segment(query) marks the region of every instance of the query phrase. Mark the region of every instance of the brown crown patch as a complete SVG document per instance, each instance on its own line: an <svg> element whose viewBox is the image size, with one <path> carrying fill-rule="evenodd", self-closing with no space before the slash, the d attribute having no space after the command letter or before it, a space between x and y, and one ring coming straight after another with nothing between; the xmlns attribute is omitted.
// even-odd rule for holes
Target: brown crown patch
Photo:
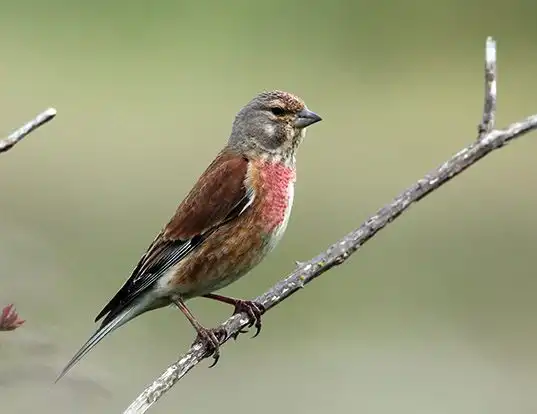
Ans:
<svg viewBox="0 0 537 414"><path fill-rule="evenodd" d="M259 95L258 99L269 102L274 103L278 102L287 110L291 112L298 112L305 108L305 104L303 100L297 96L287 92L281 91L277 91L264 92Z"/></svg>

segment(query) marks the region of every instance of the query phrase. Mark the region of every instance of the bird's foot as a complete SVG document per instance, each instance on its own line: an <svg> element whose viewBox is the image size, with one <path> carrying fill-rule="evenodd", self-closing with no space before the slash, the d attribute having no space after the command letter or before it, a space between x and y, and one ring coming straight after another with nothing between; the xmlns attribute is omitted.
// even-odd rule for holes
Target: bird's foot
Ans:
<svg viewBox="0 0 537 414"><path fill-rule="evenodd" d="M197 342L200 342L205 345L209 356L212 356L214 360L212 364L208 368L214 367L217 363L220 357L220 340L226 335L225 331L221 328L209 329L202 327L198 328L198 334L193 344Z"/></svg>
<svg viewBox="0 0 537 414"><path fill-rule="evenodd" d="M250 319L250 323L248 324L248 328L255 326L256 332L252 338L255 338L260 332L262 327L261 318L265 311L264 306L258 302L246 300L237 300L235 303L234 315L241 313L246 313ZM242 330L238 333L246 333L246 331Z"/></svg>
<svg viewBox="0 0 537 414"><path fill-rule="evenodd" d="M258 335L261 329L261 316L266 310L262 304L255 301L245 300L209 293L210 294L202 295L207 298L228 304L233 305L235 309L233 315L244 313L248 315L250 323L248 325L249 328L255 325L256 329L255 337ZM246 333L246 330L242 329L232 334L233 339L236 339L240 333Z"/></svg>

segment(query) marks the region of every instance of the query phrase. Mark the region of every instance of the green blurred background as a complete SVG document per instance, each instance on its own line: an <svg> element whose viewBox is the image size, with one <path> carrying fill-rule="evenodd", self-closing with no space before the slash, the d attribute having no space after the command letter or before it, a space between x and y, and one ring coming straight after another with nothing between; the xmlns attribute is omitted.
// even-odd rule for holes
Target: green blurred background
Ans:
<svg viewBox="0 0 537 414"><path fill-rule="evenodd" d="M488 34L497 37L499 58L498 127L537 111L536 86L537 3L532 0L415 1L254 1L92 0L0 0L0 86L1 130L3 136L48 106L56 106L59 116L0 159L0 304L14 302L27 323L20 330L0 335L0 396L5 413L118 413L193 341L193 333L185 318L172 308L147 314L108 337L56 386L52 380L93 330L93 317L120 286L176 205L227 139L234 114L258 91L276 88L298 93L325 121L311 128L299 155L295 209L285 239L271 256L249 276L224 291L232 296L255 297L293 269L293 261L309 258L358 225L384 203L474 139L482 108L484 43ZM535 413L537 409L537 312L535 275L537 138L536 132L488 158L418 205L369 243L346 264L331 271L265 316L264 332L254 341L245 336L225 348L218 368L207 370L207 363L192 372L154 407L153 413L366 413L370 414L417 413ZM232 309L209 301L192 300L192 310L209 327L226 318Z"/></svg>

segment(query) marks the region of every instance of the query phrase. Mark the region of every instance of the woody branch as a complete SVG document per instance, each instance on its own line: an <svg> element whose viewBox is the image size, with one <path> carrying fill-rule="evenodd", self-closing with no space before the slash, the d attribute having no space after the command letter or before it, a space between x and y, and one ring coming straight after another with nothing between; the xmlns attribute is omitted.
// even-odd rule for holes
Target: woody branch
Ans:
<svg viewBox="0 0 537 414"><path fill-rule="evenodd" d="M10 150L26 136L55 117L57 111L53 108L49 108L38 115L33 119L22 126L0 141L0 153L6 152ZM15 310L14 305L11 304L4 307L0 313L0 331L8 331L13 330L21 326L25 321L19 318L19 316Z"/></svg>
<svg viewBox="0 0 537 414"><path fill-rule="evenodd" d="M439 188L493 151L502 147L515 139L537 128L537 114L510 125L506 129L494 130L496 106L496 43L490 36L486 42L485 77L485 101L482 120L478 128L478 137L475 141L454 155L447 161L423 177L378 211L356 229L307 262L297 263L297 267L293 272L255 300L263 304L267 310L277 305L310 282L330 269L345 262L350 256L388 224L398 217L413 204ZM137 414L144 413L166 392L192 369L208 356L207 349L197 341L178 361L171 365L138 396L124 412L124 414ZM220 341L222 345L250 323L246 314L240 314L231 317L221 325L227 335Z"/></svg>
<svg viewBox="0 0 537 414"><path fill-rule="evenodd" d="M54 118L56 114L56 110L53 108L48 108L48 109L39 114L33 119L22 126L13 132L7 137L1 140L0 141L0 153L5 152L11 149L23 139L27 135Z"/></svg>

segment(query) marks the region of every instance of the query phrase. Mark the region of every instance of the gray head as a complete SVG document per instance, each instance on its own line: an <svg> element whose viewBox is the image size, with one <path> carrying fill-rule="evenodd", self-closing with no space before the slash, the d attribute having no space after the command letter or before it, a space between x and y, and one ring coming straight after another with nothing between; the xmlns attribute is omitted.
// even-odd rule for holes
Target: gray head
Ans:
<svg viewBox="0 0 537 414"><path fill-rule="evenodd" d="M292 162L296 151L305 134L305 128L321 120L319 116L313 112L309 111L302 99L292 94L281 91L273 91L259 94L240 110L235 119L228 145L232 149L254 157L269 158L286 162Z"/></svg>

